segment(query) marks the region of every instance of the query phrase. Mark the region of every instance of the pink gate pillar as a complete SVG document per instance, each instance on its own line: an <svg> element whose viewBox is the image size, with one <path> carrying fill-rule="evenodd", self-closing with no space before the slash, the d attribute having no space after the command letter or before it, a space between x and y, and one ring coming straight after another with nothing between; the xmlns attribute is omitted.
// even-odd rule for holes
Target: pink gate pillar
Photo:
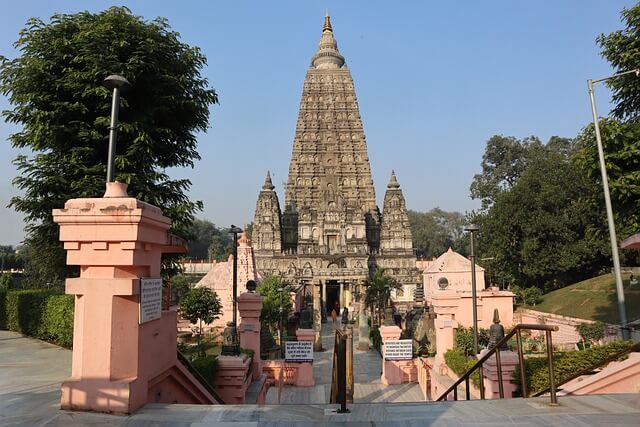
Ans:
<svg viewBox="0 0 640 427"><path fill-rule="evenodd" d="M260 332L261 328L260 319L260 315L263 304L263 297L257 293L253 292L247 292L240 295L237 300L239 313L241 318L239 327L240 339L240 347L250 349L254 351L252 366L252 375L254 380L258 379L262 372L260 353Z"/></svg>
<svg viewBox="0 0 640 427"><path fill-rule="evenodd" d="M66 279L66 293L75 295L75 314L71 378L63 383L61 405L63 409L124 413L130 413L149 402L178 403L215 403L214 399L177 360L176 345L176 312L161 312L161 318L139 325L139 293L140 277L160 277L160 259L163 252L182 251L183 247L171 246L168 231L171 221L156 207L126 196L126 184L109 183L104 198L73 199L66 202L64 209L54 209L53 214L54 220L60 227L60 238L67 252L67 264L80 266L80 277Z"/></svg>
<svg viewBox="0 0 640 427"><path fill-rule="evenodd" d="M517 386L513 383L513 378L516 368L519 363L517 353L510 351L501 351L500 356L502 375L504 398L512 398ZM483 364L483 369L485 389L485 399L500 399L499 391L498 370L495 354ZM480 354L481 356L485 354L487 350L483 350Z"/></svg>
<svg viewBox="0 0 640 427"><path fill-rule="evenodd" d="M296 386L302 386L307 387L314 386L315 382L313 372L313 363L307 362L303 362L301 363L297 363L298 367L295 383ZM305 341L313 343L315 338L315 333L313 329L302 329L300 328L296 330L296 336L298 341Z"/></svg>
<svg viewBox="0 0 640 427"><path fill-rule="evenodd" d="M417 369L413 360L384 360L383 357L382 368L381 382L386 385L407 383L417 381ZM397 326L381 326L380 330L383 346L382 350L384 356L384 346L387 341L397 340L400 338L402 330Z"/></svg>

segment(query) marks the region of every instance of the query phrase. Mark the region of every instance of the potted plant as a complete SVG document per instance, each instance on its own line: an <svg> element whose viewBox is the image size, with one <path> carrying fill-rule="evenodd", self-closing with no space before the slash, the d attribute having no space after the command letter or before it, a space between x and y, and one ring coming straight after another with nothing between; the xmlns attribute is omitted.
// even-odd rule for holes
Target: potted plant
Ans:
<svg viewBox="0 0 640 427"><path fill-rule="evenodd" d="M599 341L604 337L605 329L605 324L602 322L593 322L589 323L582 323L576 326L577 331L581 337L581 341L576 344L579 350L581 350L592 347L591 345Z"/></svg>

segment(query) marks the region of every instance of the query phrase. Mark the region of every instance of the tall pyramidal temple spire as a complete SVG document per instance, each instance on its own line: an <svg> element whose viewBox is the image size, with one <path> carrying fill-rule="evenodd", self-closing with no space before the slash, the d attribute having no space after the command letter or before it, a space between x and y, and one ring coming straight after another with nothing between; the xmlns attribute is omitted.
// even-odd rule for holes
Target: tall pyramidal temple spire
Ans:
<svg viewBox="0 0 640 427"><path fill-rule="evenodd" d="M259 273L276 275L291 283L313 284L314 310L319 310L319 298L323 299L323 311L329 312L337 305L350 306L351 295L359 293L370 272L382 267L406 288L403 295L407 304L414 304L411 296L419 277L413 252L405 202L394 172L386 190L384 218L377 205L366 140L352 76L338 48L329 14L324 17L320 40L304 80L285 190L284 206L282 212L269 174L258 197L252 231L252 241Z"/></svg>

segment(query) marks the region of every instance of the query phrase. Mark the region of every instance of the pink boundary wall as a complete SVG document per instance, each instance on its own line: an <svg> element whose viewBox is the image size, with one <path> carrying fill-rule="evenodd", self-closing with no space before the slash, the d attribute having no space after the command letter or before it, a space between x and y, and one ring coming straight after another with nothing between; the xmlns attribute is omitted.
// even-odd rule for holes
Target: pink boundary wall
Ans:
<svg viewBox="0 0 640 427"><path fill-rule="evenodd" d="M545 324L554 326L558 326L558 331L553 333L553 342L554 346L561 346L566 349L571 350L575 349L575 344L582 340L575 327L583 323L593 323L593 321L589 320L555 314L528 309L519 308L514 314L514 320L516 323L535 324ZM604 343L618 339L616 327L608 326L605 332ZM542 335L542 331L532 331L532 335Z"/></svg>
<svg viewBox="0 0 640 427"><path fill-rule="evenodd" d="M640 353L630 353L628 359L621 361L611 363L599 372L593 375L585 377L581 377L563 385L563 389L559 394L566 395L606 394L621 393L640 393Z"/></svg>
<svg viewBox="0 0 640 427"><path fill-rule="evenodd" d="M159 208L126 196L126 184L108 183L105 198L72 199L66 202L64 209L54 209L53 214L54 220L60 227L60 238L67 252L67 264L80 266L80 277L66 280L66 293L75 295L74 331L71 378L62 384L61 408L72 410L89 410L102 412L131 413L149 402L172 403L216 403L214 399L177 360L176 343L176 312L163 311L161 318L139 325L139 291L140 277L160 277L160 260L162 252L176 252L184 250L180 245L172 245L168 231L170 223Z"/></svg>
<svg viewBox="0 0 640 427"><path fill-rule="evenodd" d="M280 377L280 371L284 369L282 373L283 384L299 386L300 387L310 387L315 385L313 373L313 363L305 362L300 363L286 362L284 364L282 359L277 360L270 360L262 361L262 369L272 383L277 384ZM314 342L315 337L315 333L313 329L297 329L296 334L298 341L305 341Z"/></svg>

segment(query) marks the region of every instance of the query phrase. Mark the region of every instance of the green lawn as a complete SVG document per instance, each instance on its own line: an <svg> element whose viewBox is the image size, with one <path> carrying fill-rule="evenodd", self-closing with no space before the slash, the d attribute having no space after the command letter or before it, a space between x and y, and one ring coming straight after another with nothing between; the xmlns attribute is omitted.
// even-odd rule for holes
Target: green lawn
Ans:
<svg viewBox="0 0 640 427"><path fill-rule="evenodd" d="M619 323L615 280L613 274L606 274L574 284L546 294L542 303L530 308L541 311L586 319L598 320L610 323ZM630 274L623 274L623 279L628 320L631 321L640 318L640 286L636 284L635 288L630 288L629 283Z"/></svg>

